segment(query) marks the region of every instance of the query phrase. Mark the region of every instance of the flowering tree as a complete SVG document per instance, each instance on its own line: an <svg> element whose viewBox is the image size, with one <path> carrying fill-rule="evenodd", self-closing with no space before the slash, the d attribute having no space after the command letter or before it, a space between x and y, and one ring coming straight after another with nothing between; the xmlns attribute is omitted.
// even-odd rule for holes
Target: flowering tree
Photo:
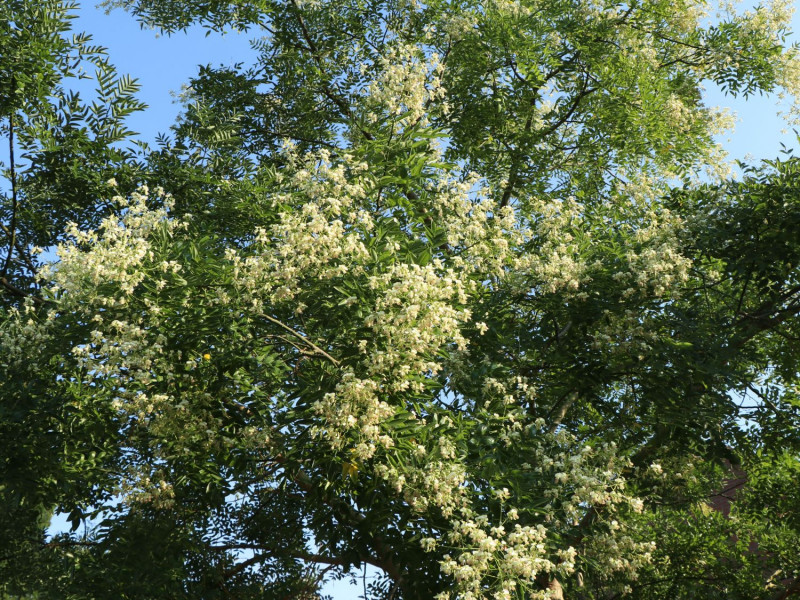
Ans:
<svg viewBox="0 0 800 600"><path fill-rule="evenodd" d="M7 532L16 546L0 562L8 592L83 598L315 598L323 582L371 565L384 576L363 593L372 598L783 598L800 589L797 555L798 379L800 320L798 163L793 159L748 170L742 183L726 181L726 163L712 136L729 125L726 113L703 105L700 84L712 80L732 95L774 91L787 94L786 116L794 119L800 57L783 43L790 11L782 2L741 12L725 5L713 19L703 4L691 2L318 2L173 3L135 0L119 2L148 24L170 31L190 25L258 30L260 59L252 68L203 69L184 94L186 113L157 150L123 160L119 176L85 191L80 214L58 240L56 263L30 266L37 279L30 287L7 281L0 344L4 481L1 500L28 520ZM43 216L17 211L18 198L6 199L8 257ZM46 538L41 521L54 510L70 515L74 532ZM21 560L37 560L37 576L18 571Z"/></svg>

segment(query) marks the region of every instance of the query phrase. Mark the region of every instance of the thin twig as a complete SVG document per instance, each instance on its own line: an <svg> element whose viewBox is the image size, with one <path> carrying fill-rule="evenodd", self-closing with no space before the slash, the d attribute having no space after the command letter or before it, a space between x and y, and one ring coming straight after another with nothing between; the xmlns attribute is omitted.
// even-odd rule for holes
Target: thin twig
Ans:
<svg viewBox="0 0 800 600"><path fill-rule="evenodd" d="M9 116L9 148L10 170L10 177L12 200L12 212L9 226L10 236L6 258L0 276L4 278L7 274L11 261L16 243L16 225L18 209L18 202L16 186L16 178L14 148L14 116L13 112Z"/></svg>
<svg viewBox="0 0 800 600"><path fill-rule="evenodd" d="M17 237L15 244L18 257L18 262L23 263L28 270L34 275L37 273L37 268L28 254L19 239ZM5 224L0 224L0 229L10 237L11 231Z"/></svg>
<svg viewBox="0 0 800 600"><path fill-rule="evenodd" d="M314 349L315 352L331 361L337 368L340 364L340 362L301 333L297 331L280 321L266 314L261 314L259 315L272 323L281 327Z"/></svg>
<svg viewBox="0 0 800 600"><path fill-rule="evenodd" d="M325 71L321 56L308 28L302 14L302 10L296 0L292 0L298 22L300 26L301 32L310 52L312 58L323 76L321 79L321 89L324 95L338 107L343 116L351 120L356 129L369 141L374 140L374 136L369 132L363 129L356 121L352 113L351 107L340 97L332 91L329 85L324 79Z"/></svg>

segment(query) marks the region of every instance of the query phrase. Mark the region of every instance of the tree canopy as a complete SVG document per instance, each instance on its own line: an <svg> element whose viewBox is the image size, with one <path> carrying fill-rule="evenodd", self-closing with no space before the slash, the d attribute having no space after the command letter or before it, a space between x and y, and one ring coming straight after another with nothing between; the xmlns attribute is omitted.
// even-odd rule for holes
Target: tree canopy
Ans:
<svg viewBox="0 0 800 600"><path fill-rule="evenodd" d="M737 181L713 137L732 123L726 111L706 106L702 86L715 83L731 96L779 93L789 122L799 116L800 53L786 42L792 4L779 0L746 10L694 1L496 0L255 0L220 1L114 0L145 25L172 34L191 26L251 32L259 58L252 65L202 67L183 93L183 115L153 148L136 140L124 118L143 109L134 79L119 75L89 35L70 33L72 4L61 0L10 0L0 5L0 129L7 151L0 211L0 503L0 592L9 598L314 598L329 579L347 577L369 565L381 575L361 592L370 599L781 599L800 594L800 434L800 161L793 157L746 166ZM95 72L96 92L90 99L70 89L71 81ZM55 513L69 516L72 532L47 533Z"/></svg>

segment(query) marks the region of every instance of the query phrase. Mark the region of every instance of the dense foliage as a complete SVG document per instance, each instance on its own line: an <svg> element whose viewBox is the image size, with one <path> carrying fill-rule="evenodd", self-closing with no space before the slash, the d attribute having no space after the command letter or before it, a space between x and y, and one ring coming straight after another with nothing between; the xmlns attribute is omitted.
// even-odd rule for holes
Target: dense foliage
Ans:
<svg viewBox="0 0 800 600"><path fill-rule="evenodd" d="M69 36L70 4L58 0L9 0L0 7L0 117L8 150L0 218L0 505L0 591L10 598L316 598L325 582L371 567L382 575L362 592L371 598L777 599L800 593L800 492L800 162L792 158L747 168L741 181L733 180L713 135L729 126L727 112L705 106L701 86L712 81L732 96L768 92L785 94L787 119L796 117L800 54L785 44L791 8L781 0L747 11L686 0L632 2L558 1L260 0L229 2L115 1L146 24L170 33L192 25L253 32L259 58L253 66L203 67L184 92L184 114L157 146L135 145L123 119L139 109L135 82L117 74L87 35ZM96 99L69 90L71 78L96 69ZM68 515L72 532L46 533L54 513Z"/></svg>

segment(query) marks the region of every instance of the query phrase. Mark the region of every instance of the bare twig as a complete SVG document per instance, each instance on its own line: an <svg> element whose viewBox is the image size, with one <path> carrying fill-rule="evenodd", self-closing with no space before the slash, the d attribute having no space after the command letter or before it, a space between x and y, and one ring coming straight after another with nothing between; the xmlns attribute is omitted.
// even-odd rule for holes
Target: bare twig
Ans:
<svg viewBox="0 0 800 600"><path fill-rule="evenodd" d="M315 351L315 353L329 360L333 364L338 367L340 365L339 361L332 356L309 339L309 338L280 321L266 314L260 314L260 316L272 323L279 326L301 340Z"/></svg>
<svg viewBox="0 0 800 600"><path fill-rule="evenodd" d="M13 112L8 116L9 122L9 147L10 177L12 201L12 208L11 217L8 229L10 230L10 237L7 254L5 260L0 276L4 278L7 274L16 244L16 234L18 207L14 150L14 115Z"/></svg>

